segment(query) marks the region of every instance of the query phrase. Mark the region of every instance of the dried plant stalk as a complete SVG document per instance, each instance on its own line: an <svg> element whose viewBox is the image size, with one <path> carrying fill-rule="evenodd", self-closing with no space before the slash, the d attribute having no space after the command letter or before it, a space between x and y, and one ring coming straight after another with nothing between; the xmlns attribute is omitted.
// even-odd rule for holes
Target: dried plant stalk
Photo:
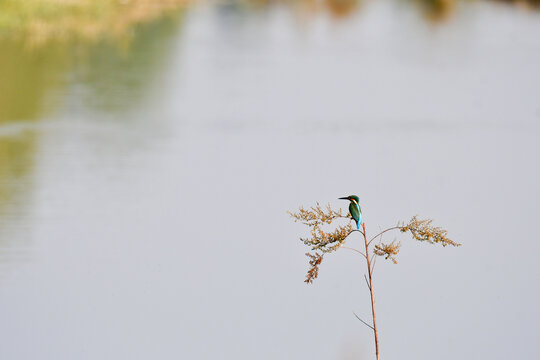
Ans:
<svg viewBox="0 0 540 360"><path fill-rule="evenodd" d="M368 275L365 279L370 292L372 319L372 326L354 314L360 321L373 330L375 345L376 358L379 360L379 340L376 321L373 281L374 262L377 256L381 256L397 264L397 257L402 243L394 241L388 244L381 241L384 233L393 230L399 230L404 233L409 231L414 239L434 244L460 246L461 244L455 242L448 238L446 230L432 225L432 219L420 220L416 215L406 224L401 224L385 229L374 236L368 241L365 226L362 222L362 230L358 230L353 226L350 214L344 216L341 210L333 210L329 204L323 208L318 202L315 206L308 208L300 207L298 212L287 212L296 222L300 222L310 227L310 237L299 239L315 253L305 253L309 258L309 269L304 282L311 285L319 274L319 267L325 254L336 251L341 248L352 250L362 255L366 262ZM365 252L352 248L343 246L344 242L354 232L359 232L363 235ZM331 230L325 230L332 222L339 219L349 219L348 224L339 224ZM379 238L379 243L372 246L372 242Z"/></svg>

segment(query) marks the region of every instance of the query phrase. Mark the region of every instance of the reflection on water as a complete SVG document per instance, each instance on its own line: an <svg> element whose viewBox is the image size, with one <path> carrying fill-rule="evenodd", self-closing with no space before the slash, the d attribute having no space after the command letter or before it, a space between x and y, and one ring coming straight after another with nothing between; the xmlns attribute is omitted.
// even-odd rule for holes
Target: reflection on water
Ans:
<svg viewBox="0 0 540 360"><path fill-rule="evenodd" d="M291 0L287 1L279 0L230 0L221 2L220 6L232 8L244 11L259 11L263 9L267 9L272 6L282 6L286 7L297 15L304 18L318 16L322 13L326 13L337 19L344 18L351 16L362 8L370 0ZM459 0L406 0L405 5L417 7L426 19L437 22L450 18L459 4ZM537 10L540 6L540 0L498 0L511 5L516 5L522 8Z"/></svg>
<svg viewBox="0 0 540 360"><path fill-rule="evenodd" d="M272 7L279 6L285 7L299 17L305 19L312 19L323 14L328 14L333 18L338 19L344 19L353 15L363 7L369 0L300 0L296 1L262 0L236 1L226 1L220 4L220 7L238 11L249 11L256 12L268 9ZM427 19L436 21L448 18L452 13L454 9L456 0L408 0L408 5L417 6Z"/></svg>
<svg viewBox="0 0 540 360"><path fill-rule="evenodd" d="M345 17L352 14L356 10L357 10L361 0L306 0L294 1L258 0L252 0L248 1L231 1L226 3L226 6L230 6L238 8L244 8L254 10L266 9L273 5L277 5L286 6L301 16L311 15L312 16L322 13L328 13L337 18Z"/></svg>
<svg viewBox="0 0 540 360"><path fill-rule="evenodd" d="M356 12L361 10L370 0L281 0L230 0L219 2L224 6L251 11L259 11L262 9L267 9L272 6L284 6L291 10L301 17L312 17L326 13L337 19L344 18L351 16ZM458 0L406 0L403 5L417 7L426 19L437 22L450 18L461 2ZM495 0L496 2L505 3L508 5L514 5L523 9L536 10L540 9L540 0Z"/></svg>
<svg viewBox="0 0 540 360"><path fill-rule="evenodd" d="M456 0L412 0L420 9L425 16L429 19L434 21L438 21L446 19L452 14L456 6Z"/></svg>
<svg viewBox="0 0 540 360"><path fill-rule="evenodd" d="M0 281L4 272L12 263L24 260L28 257L28 252L31 247L29 233L22 234L31 215L31 209L33 189L33 172L35 163L36 139L35 134L25 133L14 136L4 136L0 133Z"/></svg>
<svg viewBox="0 0 540 360"><path fill-rule="evenodd" d="M134 35L130 42L123 47L107 42L102 42L77 49L77 54L73 61L74 65L71 74L70 83L84 84L84 89L77 95L86 107L99 111L110 112L131 109L137 106L141 106L145 95L153 89L153 83L166 66L169 54L174 48L172 43L178 34L178 30L182 17L168 18L161 21L138 26L134 31Z"/></svg>
<svg viewBox="0 0 540 360"><path fill-rule="evenodd" d="M2 53L0 61L0 124L12 121L37 119L60 105L65 93L73 89L66 89L73 83L84 83L84 97L82 101L87 101L97 108L109 108L113 107L124 108L142 101L142 94L149 89L153 79L162 69L167 58L166 54L171 48L170 43L177 31L181 21L181 16L135 27L133 37L116 42L105 41L95 42L78 42L62 44L53 43L47 46L29 50L23 42L5 40L1 43Z"/></svg>
<svg viewBox="0 0 540 360"><path fill-rule="evenodd" d="M132 37L119 42L105 41L90 41L63 43L54 43L38 48L28 48L24 42L4 39L0 44L2 51L0 61L0 265L7 266L17 259L23 259L18 255L25 248L30 235L22 224L30 218L34 180L35 165L39 144L43 133L42 126L46 118L53 118L60 107L70 114L67 119L74 124L81 109L99 113L112 115L120 111L135 111L144 105L145 94L153 89L152 84L165 68L168 54L175 47L170 43L176 38L181 20L181 13L174 17L168 17L160 21L134 27ZM129 121L131 116L114 118Z"/></svg>
<svg viewBox="0 0 540 360"><path fill-rule="evenodd" d="M2 53L0 57L0 124L15 120L33 120L39 118L43 114L45 98L50 95L61 82L61 75L66 73L70 68L70 63L68 59L70 53L70 49L58 46L51 46L35 52L30 52L19 42L5 40L0 42Z"/></svg>

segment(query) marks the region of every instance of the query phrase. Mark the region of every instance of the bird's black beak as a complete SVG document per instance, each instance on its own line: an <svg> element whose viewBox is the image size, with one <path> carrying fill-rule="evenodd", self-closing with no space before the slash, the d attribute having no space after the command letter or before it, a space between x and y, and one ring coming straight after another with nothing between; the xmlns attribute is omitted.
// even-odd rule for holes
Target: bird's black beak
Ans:
<svg viewBox="0 0 540 360"><path fill-rule="evenodd" d="M349 200L349 198L347 197L342 197L338 199Z"/></svg>

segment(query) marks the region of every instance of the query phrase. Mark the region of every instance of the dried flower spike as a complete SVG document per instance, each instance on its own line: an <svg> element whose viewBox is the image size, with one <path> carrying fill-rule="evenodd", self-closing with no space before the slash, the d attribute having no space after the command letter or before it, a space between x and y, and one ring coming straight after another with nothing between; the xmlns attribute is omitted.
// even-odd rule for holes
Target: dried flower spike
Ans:
<svg viewBox="0 0 540 360"><path fill-rule="evenodd" d="M336 211L331 208L330 204L327 204L326 208L323 208L318 202L317 205L308 209L301 206L298 212L294 213L289 211L286 212L295 219L295 222L299 221L306 225L311 226L309 227L325 224L330 224L334 220L338 218L348 218L342 214L342 210L340 209Z"/></svg>
<svg viewBox="0 0 540 360"><path fill-rule="evenodd" d="M375 255L380 256L385 256L385 259L391 259L394 264L397 264L397 261L395 257L399 253L401 245L401 242L397 242L397 244L394 240L392 243L388 244L381 243L374 246L374 250L373 251Z"/></svg>
<svg viewBox="0 0 540 360"><path fill-rule="evenodd" d="M433 220L429 219L423 220L419 220L415 215L406 225L400 226L400 231L405 232L409 231L414 238L419 241L426 241L430 243L438 243L444 246L450 245L455 246L459 246L462 245L453 241L447 237L447 231L439 227L436 227L432 225Z"/></svg>
<svg viewBox="0 0 540 360"><path fill-rule="evenodd" d="M310 258L309 264L310 266L306 277L307 278L303 281L310 284L318 277L319 270L319 266L322 262L323 258L323 255L318 253L312 254L308 253L304 254Z"/></svg>

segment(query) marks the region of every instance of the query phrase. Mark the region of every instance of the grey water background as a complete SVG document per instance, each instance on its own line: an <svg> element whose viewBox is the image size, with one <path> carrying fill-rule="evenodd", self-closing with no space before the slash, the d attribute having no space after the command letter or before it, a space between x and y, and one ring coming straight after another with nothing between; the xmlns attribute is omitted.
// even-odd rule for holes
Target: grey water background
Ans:
<svg viewBox="0 0 540 360"><path fill-rule="evenodd" d="M282 5L255 11L210 3L192 7L179 18L141 26L128 49L100 43L81 53L60 48L36 53L13 48L3 60L5 74L15 74L29 99L19 99L14 86L4 93L4 121L0 123L0 359L372 359L374 350L371 333L351 312L369 319L369 296L363 280L363 259L343 249L325 258L319 279L310 287L302 283L307 267L306 249L298 239L307 230L289 219L285 211L319 202L347 208L337 197L355 193L360 197L369 234L415 215L434 218L463 247L447 248L413 242L409 237L393 233L384 240L401 239L403 246L398 265L378 260L374 276L382 359L536 359L540 301L538 257L540 101L540 14L494 3L462 3L450 20L438 25L425 20L412 6L390 0L367 2L350 17L338 20L322 12L306 19ZM360 239L352 236L347 245L360 246Z"/></svg>

